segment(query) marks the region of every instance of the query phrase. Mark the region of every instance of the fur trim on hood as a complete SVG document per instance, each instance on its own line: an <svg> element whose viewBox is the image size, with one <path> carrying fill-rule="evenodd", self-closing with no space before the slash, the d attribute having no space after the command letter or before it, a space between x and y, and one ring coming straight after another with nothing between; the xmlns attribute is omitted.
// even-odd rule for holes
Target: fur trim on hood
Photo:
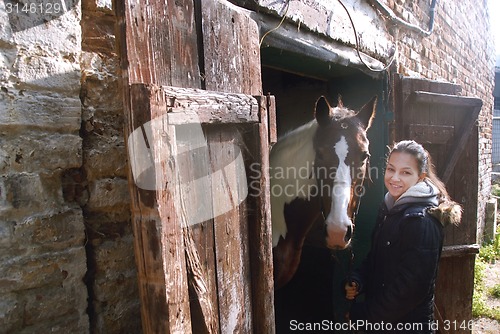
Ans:
<svg viewBox="0 0 500 334"><path fill-rule="evenodd" d="M439 220L443 226L447 226L451 224L457 226L460 224L462 216L462 210L461 206L457 203L448 199L441 199L439 204L437 207L433 207L428 209L428 213L432 216Z"/></svg>
<svg viewBox="0 0 500 334"><path fill-rule="evenodd" d="M430 207L426 210L429 214L439 220L444 227L452 224L456 226L460 224L462 216L462 209L459 204L447 198L441 196L437 187L427 178L411 187L395 201L389 193L386 194L385 199L386 206L389 210L397 206L409 203L427 203Z"/></svg>

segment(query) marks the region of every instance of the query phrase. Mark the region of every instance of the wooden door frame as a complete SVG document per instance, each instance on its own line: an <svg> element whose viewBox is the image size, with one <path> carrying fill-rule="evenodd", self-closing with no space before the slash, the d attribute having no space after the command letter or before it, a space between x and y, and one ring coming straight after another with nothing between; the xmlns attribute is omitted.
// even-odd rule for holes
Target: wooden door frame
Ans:
<svg viewBox="0 0 500 334"><path fill-rule="evenodd" d="M252 99L257 106L257 112L239 113L232 107L216 115L206 110L198 110L197 115L209 124L232 124L245 121L245 115L253 117L247 135L249 153L260 166L261 177L259 181L260 195L249 200L252 210L252 223L248 224L249 261L251 270L251 283L236 277L243 284L250 285L251 305L238 305L241 314L252 314L248 327L255 332L274 332L274 310L269 178L269 141L275 141L275 132L268 127L268 111L274 107L274 98L261 96L260 63L257 25L245 13L225 0L200 1L196 0L164 0L150 1L146 4L137 1L125 0L114 2L117 13L123 83L125 118L125 143L131 133L145 124L175 111L172 96L165 94L166 90L191 89L190 94L201 88L199 94L211 93L233 98L238 92ZM192 328L189 300L190 287L196 293L204 323L202 331L208 333L219 332L223 328L220 321L229 321L220 309L214 309L213 300L203 288L203 263L196 251L196 243L191 232L175 213L175 189L165 188L160 191L140 190L129 167L129 190L131 197L132 223L135 237L134 244L138 275L143 329L145 333L173 332L190 333ZM168 176L175 175L175 166L158 162L162 169L157 178L161 183L176 182ZM156 133L153 145L159 154L170 154L171 146L162 144L161 133ZM179 111L174 118L181 123L189 119L189 114ZM232 42L249 43L243 48L248 51L242 55ZM216 44L226 40L228 35L238 39L227 44ZM175 132L169 124L166 129L172 141ZM217 80L221 68L225 80ZM234 58L240 62L234 69ZM236 242L228 238L229 243Z"/></svg>

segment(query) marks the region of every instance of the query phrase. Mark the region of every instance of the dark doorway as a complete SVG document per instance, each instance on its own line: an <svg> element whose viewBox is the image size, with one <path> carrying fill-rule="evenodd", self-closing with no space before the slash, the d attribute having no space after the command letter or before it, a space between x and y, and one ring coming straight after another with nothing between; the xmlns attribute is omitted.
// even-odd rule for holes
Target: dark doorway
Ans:
<svg viewBox="0 0 500 334"><path fill-rule="evenodd" d="M291 130L313 119L314 103L322 94L335 106L340 95L345 106L357 110L374 95L379 95L376 120L368 134L370 140L372 182L362 200L352 247L355 256L354 263L350 262L351 254L350 250L340 251L332 251L324 247L320 239L310 238L303 250L300 266L294 278L284 287L275 291L276 333L288 333L292 330L297 329L299 324L340 322L344 321L344 315L349 306L343 295L341 287L342 280L348 275L349 269L364 258L369 248L371 232L378 205L382 200L384 192L382 177L388 133L386 124L389 118L384 106L383 80L374 79L358 70L294 54L268 49L262 51L262 77L264 94L268 93L276 97L277 130L279 137Z"/></svg>

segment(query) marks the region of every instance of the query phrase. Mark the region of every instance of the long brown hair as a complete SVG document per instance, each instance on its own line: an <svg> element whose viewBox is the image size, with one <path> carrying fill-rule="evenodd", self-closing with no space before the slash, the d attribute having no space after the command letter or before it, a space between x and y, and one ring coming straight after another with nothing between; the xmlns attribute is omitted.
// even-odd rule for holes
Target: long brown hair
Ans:
<svg viewBox="0 0 500 334"><path fill-rule="evenodd" d="M460 205L452 200L451 199L444 184L436 174L432 159L428 151L420 144L412 140L404 140L394 144L390 149L388 159L393 152L400 152L409 154L416 158L419 174L426 173L426 179L435 185L439 191L438 198L439 203L437 207L429 208L428 213L438 219L444 227L449 224L460 225L462 214L462 209Z"/></svg>

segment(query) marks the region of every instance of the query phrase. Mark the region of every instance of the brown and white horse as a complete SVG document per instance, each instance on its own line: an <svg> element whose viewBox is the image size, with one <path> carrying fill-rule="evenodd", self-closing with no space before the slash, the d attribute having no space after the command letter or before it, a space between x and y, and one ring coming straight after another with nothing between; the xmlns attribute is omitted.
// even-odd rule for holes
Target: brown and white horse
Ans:
<svg viewBox="0 0 500 334"><path fill-rule="evenodd" d="M368 169L369 157L369 143L366 133L375 115L377 97L373 98L358 112L345 108L340 100L337 107L332 108L323 95L317 101L315 107L315 119L282 137L272 148L270 157L271 199L273 234L273 253L275 288L283 287L294 275L300 262L301 253L306 236L315 222L319 219L324 218L326 247L333 249L344 249L349 245L354 229L354 220L360 197L363 193L363 183Z"/></svg>

